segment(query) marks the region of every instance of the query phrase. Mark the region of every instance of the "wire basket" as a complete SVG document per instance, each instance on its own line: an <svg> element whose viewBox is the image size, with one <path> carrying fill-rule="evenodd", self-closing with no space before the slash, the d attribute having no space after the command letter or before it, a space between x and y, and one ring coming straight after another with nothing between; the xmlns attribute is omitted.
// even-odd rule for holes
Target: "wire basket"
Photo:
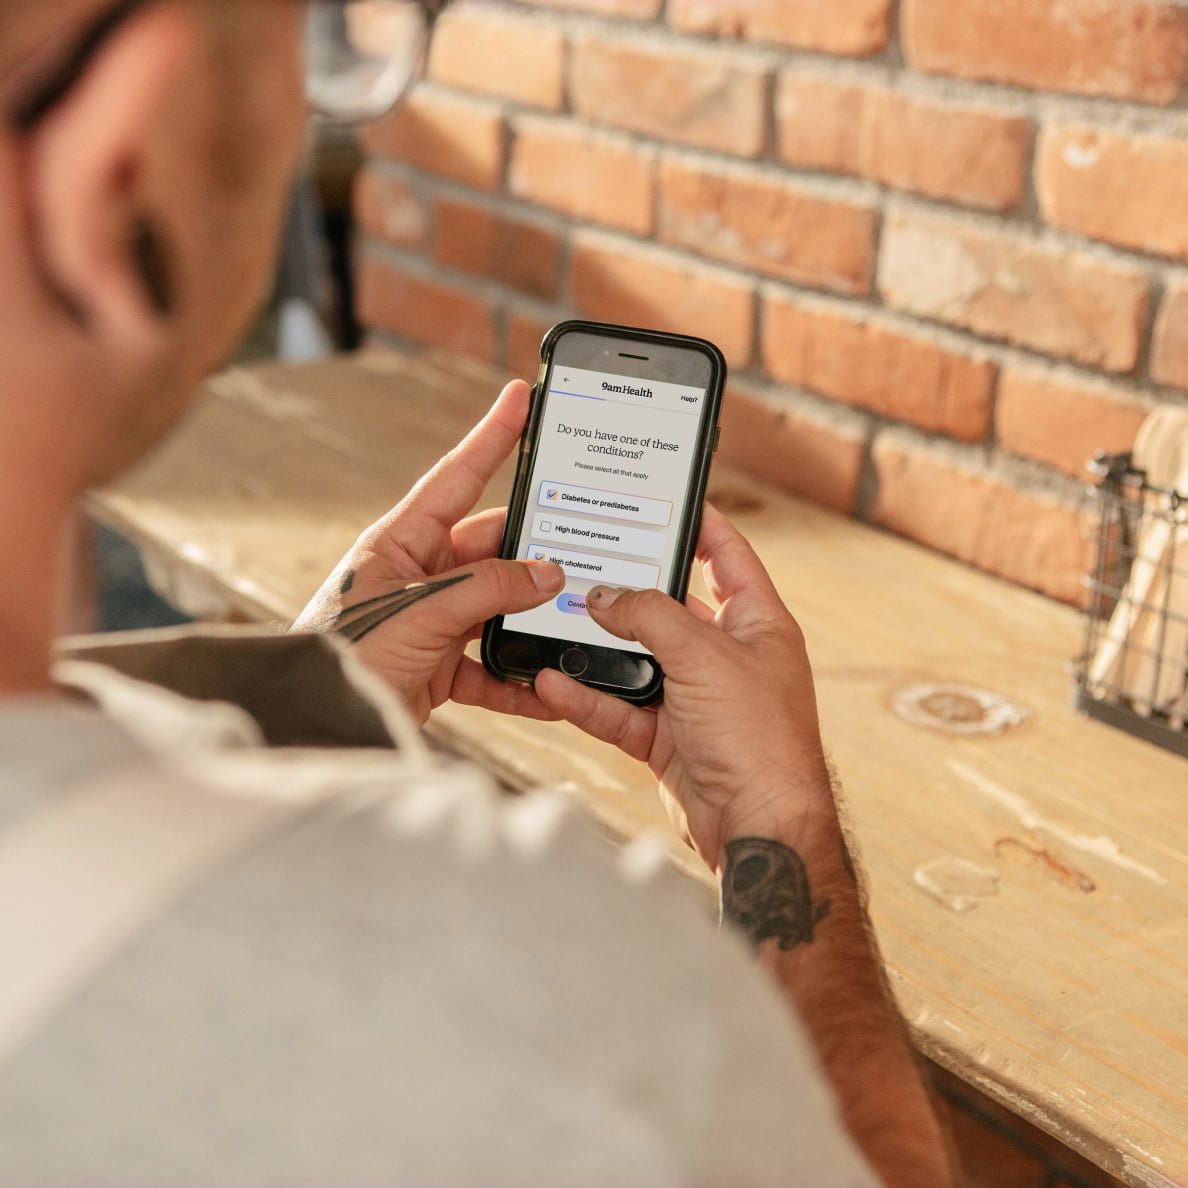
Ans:
<svg viewBox="0 0 1188 1188"><path fill-rule="evenodd" d="M1188 494L1149 485L1144 472L1134 466L1130 455L1098 455L1089 467L1099 480L1091 493L1096 512L1096 562L1086 581L1089 593L1083 653L1077 662L1076 708L1087 715L1188 757L1188 520Z"/></svg>

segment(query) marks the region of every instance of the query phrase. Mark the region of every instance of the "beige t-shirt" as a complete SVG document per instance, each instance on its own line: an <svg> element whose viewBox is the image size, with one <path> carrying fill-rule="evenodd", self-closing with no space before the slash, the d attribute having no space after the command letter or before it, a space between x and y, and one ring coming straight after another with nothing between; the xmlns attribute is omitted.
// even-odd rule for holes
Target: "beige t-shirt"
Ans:
<svg viewBox="0 0 1188 1188"><path fill-rule="evenodd" d="M481 771L426 752L396 706L320 639L171 633L64 666L61 676L103 707L68 698L5 703L0 710L0 888L6 856L46 812L75 811L92 792L146 779L163 810L205 798L270 797L286 806L274 824L160 895L137 927L114 941L46 1014L34 1014L0 1061L0 1184L814 1185L854 1187L876 1183L838 1123L835 1106L801 1028L735 937L719 935L698 889L672 872L635 885L622 876L614 850L554 797L503 798ZM35 927L42 897L0 904Z"/></svg>

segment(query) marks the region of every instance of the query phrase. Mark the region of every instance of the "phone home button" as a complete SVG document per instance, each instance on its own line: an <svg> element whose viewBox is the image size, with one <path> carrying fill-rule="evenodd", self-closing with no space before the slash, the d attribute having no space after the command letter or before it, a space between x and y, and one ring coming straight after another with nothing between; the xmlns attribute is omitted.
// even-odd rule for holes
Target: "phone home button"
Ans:
<svg viewBox="0 0 1188 1188"><path fill-rule="evenodd" d="M580 677L589 669L589 657L581 648L571 647L561 654L560 661L561 671L567 675L575 678Z"/></svg>

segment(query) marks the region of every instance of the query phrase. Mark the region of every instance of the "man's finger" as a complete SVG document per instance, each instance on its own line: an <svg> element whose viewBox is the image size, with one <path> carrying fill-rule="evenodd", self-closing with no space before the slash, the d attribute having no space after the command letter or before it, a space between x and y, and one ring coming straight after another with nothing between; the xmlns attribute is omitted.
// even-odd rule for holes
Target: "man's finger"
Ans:
<svg viewBox="0 0 1188 1188"><path fill-rule="evenodd" d="M686 596L685 605L688 611L701 622L708 625L716 623L716 613L715 609L696 596L690 594Z"/></svg>
<svg viewBox="0 0 1188 1188"><path fill-rule="evenodd" d="M498 470L517 448L527 420L531 389L523 380L516 380L508 384L489 411L460 444L442 459L414 488L393 514L426 516L449 528L471 511Z"/></svg>
<svg viewBox="0 0 1188 1188"><path fill-rule="evenodd" d="M531 686L514 682L503 682L493 677L477 661L464 656L456 672L450 694L451 700L462 705L478 706L494 712L541 721L558 721L561 715L544 704Z"/></svg>
<svg viewBox="0 0 1188 1188"><path fill-rule="evenodd" d="M497 508L478 513L456 525L451 535L457 565L466 565L498 556L500 549L507 513L505 508Z"/></svg>
<svg viewBox="0 0 1188 1188"><path fill-rule="evenodd" d="M555 670L545 669L536 676L535 688L542 704L589 735L617 747L632 758L647 762L653 747L658 718L656 714L585 686Z"/></svg>
<svg viewBox="0 0 1188 1188"><path fill-rule="evenodd" d="M730 627L745 626L749 623L763 621L785 608L780 595L762 562L750 544L722 513L707 503L704 507L696 555L703 564L707 587L714 598L724 605L729 604Z"/></svg>

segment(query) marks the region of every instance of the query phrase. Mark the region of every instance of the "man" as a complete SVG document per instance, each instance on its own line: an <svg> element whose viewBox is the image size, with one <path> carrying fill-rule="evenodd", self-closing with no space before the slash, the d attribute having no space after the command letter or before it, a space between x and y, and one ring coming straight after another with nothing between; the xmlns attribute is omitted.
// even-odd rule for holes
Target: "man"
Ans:
<svg viewBox="0 0 1188 1188"><path fill-rule="evenodd" d="M527 412L527 385L511 384L472 435L354 548L298 624L360 642L348 656L319 634L264 638L225 633L68 650L52 664L56 612L68 584L59 546L81 493L125 470L171 427L202 376L233 343L263 289L301 137L301 8L289 0L0 1L0 556L0 950L0 1182L814 1184L943 1184L950 1178L934 1118L883 982L831 793L803 639L753 552L723 517L708 509L699 552L717 608L604 589L591 595L591 614L616 635L644 642L669 673L660 712L638 711L547 671L532 689L498 684L463 655L477 623L555 597L562 573L496 559L500 517L466 518L486 479L515 446ZM543 798L504 805L481 774L428 757L414 728L447 696L500 711L569 720L651 765L677 828L721 879L724 914L757 950L761 975L734 934L717 938L679 880L629 888L597 841Z"/></svg>

